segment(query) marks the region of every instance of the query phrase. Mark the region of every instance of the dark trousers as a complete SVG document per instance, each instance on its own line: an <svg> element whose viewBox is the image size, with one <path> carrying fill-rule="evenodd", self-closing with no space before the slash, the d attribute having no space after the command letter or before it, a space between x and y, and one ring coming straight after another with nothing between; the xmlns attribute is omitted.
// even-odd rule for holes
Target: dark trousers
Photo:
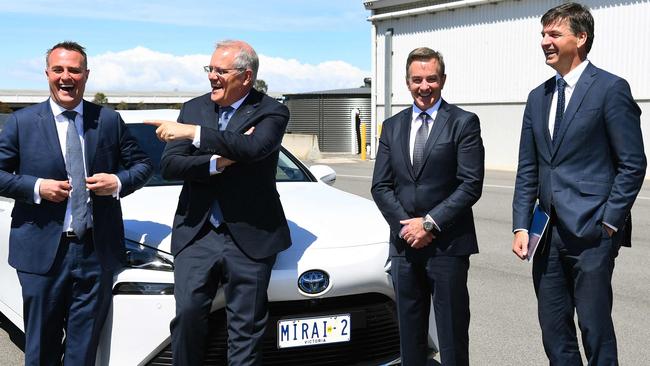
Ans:
<svg viewBox="0 0 650 366"><path fill-rule="evenodd" d="M213 300L219 287L223 285L226 301L226 312L228 332L228 365L262 365L261 342L265 330L268 316L267 305L267 291L272 268L275 262L276 255L260 260L255 260L245 255L236 244L223 224L218 230L207 222L194 242L176 255L174 272L175 284L176 315L171 323L171 329L173 364L179 366L203 365L208 331L208 318Z"/></svg>
<svg viewBox="0 0 650 366"><path fill-rule="evenodd" d="M467 287L467 278L469 266L469 256L433 256L426 258L412 258L394 255L391 259L391 272L397 299L397 306L400 331L400 347L403 366L423 366L427 365L429 315L431 298L433 302L439 342L441 362L442 366L461 365L470 365L468 352L469 336L468 332L470 319L469 298Z"/></svg>
<svg viewBox="0 0 650 366"><path fill-rule="evenodd" d="M576 312L587 359L589 365L618 365L616 339L611 314L613 298L612 293L611 280L618 248L604 230L601 238L595 242L587 243L572 236L560 227L551 225L549 240L541 253L537 253L533 265L533 279L538 302L538 314L541 327L544 347L551 365L582 365L574 321L574 311Z"/></svg>
<svg viewBox="0 0 650 366"><path fill-rule="evenodd" d="M64 358L64 365L94 365L99 338L112 298L111 292L113 273L102 270L91 239L83 240L62 238L54 264L48 273L41 275L18 271L18 276L22 288L24 317L26 338L25 351L25 365L35 366L60 365Z"/></svg>

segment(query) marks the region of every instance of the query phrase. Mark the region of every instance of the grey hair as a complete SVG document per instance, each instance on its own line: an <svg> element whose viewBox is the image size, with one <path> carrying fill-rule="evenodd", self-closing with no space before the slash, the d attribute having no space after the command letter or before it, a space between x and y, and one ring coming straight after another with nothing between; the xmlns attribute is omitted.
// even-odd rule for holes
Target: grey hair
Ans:
<svg viewBox="0 0 650 366"><path fill-rule="evenodd" d="M235 58L233 67L239 69L250 69L252 72L252 85L256 80L259 67L259 59L257 54L253 48L245 42L236 40L221 40L216 45L216 49L223 48L230 48L239 50L239 52Z"/></svg>

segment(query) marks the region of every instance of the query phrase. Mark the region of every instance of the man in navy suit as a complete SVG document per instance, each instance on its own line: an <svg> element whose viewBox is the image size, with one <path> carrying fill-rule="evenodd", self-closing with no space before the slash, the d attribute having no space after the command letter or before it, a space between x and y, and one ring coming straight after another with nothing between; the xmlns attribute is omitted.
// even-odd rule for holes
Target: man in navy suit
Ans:
<svg viewBox="0 0 650 366"><path fill-rule="evenodd" d="M172 231L172 252L175 256L175 284L176 315L171 324L173 363L180 366L202 365L204 361L209 315L213 299L221 284L225 292L228 333L228 365L262 365L261 342L267 319L267 289L277 253L289 247L291 242L288 226L276 187L275 179L280 146L289 117L288 109L273 99L253 89L259 63L257 55L251 46L241 41L226 41L218 44L209 65L205 67L212 88L211 92L184 103L177 123L156 121L150 123L158 126L157 135L168 143L161 162L163 177L184 180Z"/></svg>
<svg viewBox="0 0 650 366"><path fill-rule="evenodd" d="M390 227L390 252L392 267L391 272L397 298L402 364L408 366L426 366L428 351L428 326L430 303L433 298L442 365L468 365L469 323L470 316L467 283L470 255L479 252L471 207L481 197L484 172L484 153L478 116L443 101L440 95L446 80L444 61L441 54L428 48L417 48L408 55L406 66L406 83L413 98L413 106L384 121L375 164L371 194Z"/></svg>
<svg viewBox="0 0 650 366"><path fill-rule="evenodd" d="M89 72L84 48L73 42L61 42L47 52L45 72L50 86L50 98L45 102L21 109L10 116L0 135L0 195L14 199L9 245L9 262L17 271L22 288L25 330L26 336L25 365L59 365L63 356L66 365L94 365L98 338L110 305L113 275L125 262L124 236L119 198L128 195L145 184L152 174L152 165L115 111L82 100Z"/></svg>
<svg viewBox="0 0 650 366"><path fill-rule="evenodd" d="M586 59L594 38L594 22L589 9L577 3L566 3L551 9L542 16L542 49L547 63L558 73L529 93L524 115L520 142L519 161L513 204L513 229L515 233L512 251L523 260L528 252L528 229L536 199L551 218L542 247L536 251L533 266L533 280L538 302L538 313L545 351L552 365L582 365L574 321L576 311L588 365L618 365L616 340L611 314L613 300L611 281L615 259L621 244L629 244L631 226L630 211L644 179L646 163L640 125L640 110L632 97L628 83L623 79L594 66Z"/></svg>

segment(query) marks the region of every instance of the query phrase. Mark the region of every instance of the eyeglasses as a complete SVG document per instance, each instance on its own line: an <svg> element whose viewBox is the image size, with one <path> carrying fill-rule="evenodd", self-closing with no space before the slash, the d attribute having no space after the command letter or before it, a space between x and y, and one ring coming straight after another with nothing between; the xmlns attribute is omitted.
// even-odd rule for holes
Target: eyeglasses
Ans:
<svg viewBox="0 0 650 366"><path fill-rule="evenodd" d="M209 74L213 72L217 74L218 76L223 77L227 76L231 71L237 71L240 73L244 71L245 69L240 68L236 68L224 69L212 66L204 66L203 68L205 72Z"/></svg>

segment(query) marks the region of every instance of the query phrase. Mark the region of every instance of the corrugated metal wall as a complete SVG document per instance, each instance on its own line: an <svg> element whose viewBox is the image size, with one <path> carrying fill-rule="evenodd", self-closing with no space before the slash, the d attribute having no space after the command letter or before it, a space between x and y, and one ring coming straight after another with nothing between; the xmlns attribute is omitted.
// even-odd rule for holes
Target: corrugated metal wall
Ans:
<svg viewBox="0 0 650 366"><path fill-rule="evenodd" d="M396 19L377 21L377 73L374 77L378 104L383 106L384 94L384 32L389 28L394 28L393 45L393 104L411 104L411 97L403 83L405 75L404 65L408 53L416 47L425 46L441 51L445 59L447 80L442 96L453 103L488 103L525 102L528 92L555 72L545 64L539 44L541 40L539 20L545 11L563 1L542 0L538 1L505 1L497 3ZM634 97L641 100L650 99L650 75L647 71L647 63L650 58L650 0L624 1L585 0L581 2L591 7L595 20L595 43L588 57L594 64L621 76L630 81Z"/></svg>
<svg viewBox="0 0 650 366"><path fill-rule="evenodd" d="M370 121L371 115L370 96L364 98L360 97L350 97L340 96L334 97L323 95L311 95L298 98L288 98L285 102L290 111L290 119L287 128L287 133L317 134L319 143L319 147L322 152L333 152L350 153L353 140L356 132L352 131L350 120L351 109L358 108L360 112L361 122L366 124L367 129L366 136L369 142L370 134Z"/></svg>
<svg viewBox="0 0 650 366"><path fill-rule="evenodd" d="M541 31L540 18L548 9L566 1L545 0L511 1L505 0L497 3L396 19L374 21L375 62L372 88L376 103L373 107L375 121L379 124L389 116L384 116L384 35L387 29L393 28L392 111L393 115L413 103L405 84L405 64L408 53L416 47L427 46L442 52L446 63L447 80L442 94L445 99L479 115L486 149L486 167L493 169L515 169L523 109L528 93L535 87L554 75L554 70L545 65L540 45ZM646 69L650 59L650 0L582 0L581 2L590 7L595 20L595 35L593 47L588 57L595 65L623 77L630 83L633 95L642 109L641 121L646 147L650 145L650 74ZM376 148L378 136L372 136Z"/></svg>

